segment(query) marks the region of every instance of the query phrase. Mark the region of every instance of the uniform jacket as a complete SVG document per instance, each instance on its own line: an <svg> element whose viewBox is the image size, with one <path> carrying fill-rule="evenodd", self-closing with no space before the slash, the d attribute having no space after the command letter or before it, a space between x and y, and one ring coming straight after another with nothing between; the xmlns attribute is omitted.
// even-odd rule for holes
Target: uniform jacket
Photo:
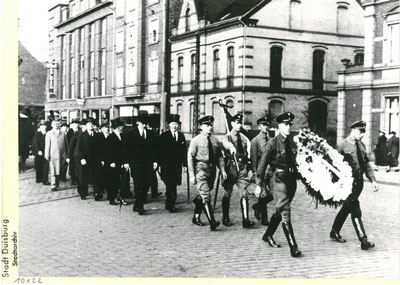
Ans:
<svg viewBox="0 0 400 285"><path fill-rule="evenodd" d="M59 130L58 135L53 128L52 130L46 133L45 142L45 157L47 160L52 159L50 160L57 159L63 159L65 158L67 154L68 148L67 138L66 138L65 134L60 131Z"/></svg>
<svg viewBox="0 0 400 285"><path fill-rule="evenodd" d="M253 172L256 173L259 162L260 161L262 156L266 149L266 147L268 140L267 134L264 134L261 130L260 132L257 136L252 139L251 144L251 156L250 156L252 168Z"/></svg>
<svg viewBox="0 0 400 285"><path fill-rule="evenodd" d="M166 131L159 136L157 140L157 152L158 154L157 159L159 164L161 168L161 176L162 180L166 183L173 183L179 185L181 184L182 166L187 166L187 152L186 141L185 137L181 132L177 132L178 136L178 140L172 137L172 131Z"/></svg>
<svg viewBox="0 0 400 285"><path fill-rule="evenodd" d="M340 153L344 156L344 160L350 164L354 174L360 171L364 171L360 167L357 156L357 152L356 141L349 136L342 141L336 147L339 153ZM365 167L365 173L367 177L371 182L375 180L374 172L371 166L366 152L366 148L364 144L359 140L359 144L363 160Z"/></svg>
<svg viewBox="0 0 400 285"><path fill-rule="evenodd" d="M38 156L38 152L41 151L43 156L45 152L45 136L46 134L41 133L43 132L37 131L33 137L32 144L32 151L35 156Z"/></svg>
<svg viewBox="0 0 400 285"><path fill-rule="evenodd" d="M110 164L115 163L117 168L120 168L123 164L127 162L127 155L125 151L124 153L124 138L121 133L121 141L118 137L113 131L106 139L105 150L106 165L110 166Z"/></svg>
<svg viewBox="0 0 400 285"><path fill-rule="evenodd" d="M291 137L285 137L280 134L268 141L265 152L263 154L259 162L257 169L257 185L261 185L264 178L267 166L270 165L273 172L275 168L280 168L284 169L288 167L295 168L295 159L297 148ZM290 140L289 141L291 152L289 155L291 156L290 163L286 160L286 151L285 146L286 140Z"/></svg>
<svg viewBox="0 0 400 285"><path fill-rule="evenodd" d="M229 150L231 148L232 144L236 149L237 150L236 155L239 162L243 160L244 163L246 163L250 155L250 143L248 139L243 134L232 131L230 133L224 136L222 140L222 144L224 148L225 155L227 158L231 158L231 154ZM238 139L237 134L240 136L244 152L245 153L239 153L238 150Z"/></svg>
<svg viewBox="0 0 400 285"><path fill-rule="evenodd" d="M205 135L199 134L191 140L188 152L188 170L191 177L195 177L195 167L197 162L200 161L204 162L209 163L208 139ZM222 156L222 147L220 142L215 137L211 136L210 138L212 143L213 155L215 160L210 163L216 164L221 170L224 169L224 160Z"/></svg>

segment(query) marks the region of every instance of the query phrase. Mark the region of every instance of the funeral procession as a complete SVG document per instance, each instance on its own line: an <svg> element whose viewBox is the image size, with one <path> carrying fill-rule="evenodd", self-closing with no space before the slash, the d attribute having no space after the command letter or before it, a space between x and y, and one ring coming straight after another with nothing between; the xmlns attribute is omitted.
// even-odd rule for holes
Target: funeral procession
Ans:
<svg viewBox="0 0 400 285"><path fill-rule="evenodd" d="M18 67L19 84L18 151L19 177L19 276L55 277L320 278L400 278L399 107L399 2L394 0L78 0L58 0L34 6L45 17L46 53L43 60L31 50L29 41L23 38L28 21L28 6L19 8L21 16Z"/></svg>

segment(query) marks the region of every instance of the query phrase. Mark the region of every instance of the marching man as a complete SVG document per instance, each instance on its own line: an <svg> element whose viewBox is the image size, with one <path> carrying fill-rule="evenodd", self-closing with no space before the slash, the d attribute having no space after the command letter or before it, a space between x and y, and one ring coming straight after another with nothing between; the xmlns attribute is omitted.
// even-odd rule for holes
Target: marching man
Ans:
<svg viewBox="0 0 400 285"><path fill-rule="evenodd" d="M201 131L201 133L192 139L188 151L188 169L190 176L191 183L197 187L199 194L193 201L195 204L194 216L192 222L197 225L201 226L203 225L200 219L202 209L204 209L212 232L220 225L220 222L215 220L213 210L211 206L211 193L216 175L216 165L220 169L223 181L227 178L227 175L224 168L224 161L222 155L220 143L216 138L211 135L213 126L214 118L211 116L206 116L198 120Z"/></svg>
<svg viewBox="0 0 400 285"><path fill-rule="evenodd" d="M282 220L282 228L287 239L292 257L297 257L301 256L301 251L299 251L294 235L290 217L290 206L295 194L297 185L296 180L297 173L296 170L296 145L289 136L291 127L295 117L292 113L288 112L280 115L275 119L278 124L279 135L268 141L265 151L262 156L257 169L257 180L256 178L257 187L256 192L261 193L267 166L270 165L272 174L270 182L270 185L276 205L276 211L272 216L268 227L262 239L272 247L281 247L273 240L273 235Z"/></svg>
<svg viewBox="0 0 400 285"><path fill-rule="evenodd" d="M233 187L236 184L240 191L240 203L242 215L242 224L243 228L249 228L255 225L255 223L249 220L248 193L247 187L250 185L250 181L248 177L247 164L249 160L250 147L250 143L244 135L240 133L243 121L243 114L237 114L231 118L232 131L224 137L222 142L227 160L226 165L227 179L223 181L224 195L222 199L223 221L223 225L229 227L233 225L229 217L230 198L232 193ZM236 155L236 162L234 158Z"/></svg>
<svg viewBox="0 0 400 285"><path fill-rule="evenodd" d="M360 242L361 242L361 249L364 250L374 247L374 243L368 241L361 218L362 214L360 206L359 197L363 189L363 174L365 173L367 177L371 182L375 193L379 190L379 186L376 181L373 169L370 165L365 146L361 141L365 133L366 123L363 121L359 121L352 124L350 135L337 145L337 150L344 156L344 160L348 162L352 169L353 179L354 177L353 183L352 192L345 201L342 207L336 216L330 235L331 238L338 242L344 243L346 241L340 236L340 231L349 214L351 214L352 222Z"/></svg>

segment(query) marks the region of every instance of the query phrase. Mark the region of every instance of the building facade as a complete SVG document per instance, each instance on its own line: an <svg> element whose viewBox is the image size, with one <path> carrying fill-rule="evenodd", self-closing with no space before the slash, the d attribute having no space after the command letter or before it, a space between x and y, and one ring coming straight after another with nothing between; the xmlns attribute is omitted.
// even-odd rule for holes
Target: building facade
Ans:
<svg viewBox="0 0 400 285"><path fill-rule="evenodd" d="M46 111L52 110L59 114L64 120L70 121L74 118L81 118L92 117L99 122L119 116L130 125L132 116L136 116L140 110L145 110L155 119L154 123L159 126L160 106L163 92L162 88L164 40L164 19L165 15L164 0L139 0L135 1L127 0L70 0L68 4L59 4L49 10L50 29L49 34L49 58Z"/></svg>
<svg viewBox="0 0 400 285"><path fill-rule="evenodd" d="M326 135L330 132L335 132L337 124L337 91L335 87L338 83L337 70L342 67L341 59L345 57L352 58L363 53L364 32L363 19L363 9L357 1L279 0L273 1L255 0L249 1L183 0L179 20L173 30L171 60L171 112L180 114L183 119L183 130L189 137L193 128L193 113L197 102L201 114L213 115L216 119L214 130L217 134L222 134L225 130L222 112L217 102L221 99L232 107L231 113L241 112L245 114L245 125L247 129L257 129L256 120L266 112L276 116L283 111L292 111L296 117L294 128L309 127L313 130ZM199 100L196 102L196 67L199 67ZM198 57L200 64L195 64Z"/></svg>
<svg viewBox="0 0 400 285"><path fill-rule="evenodd" d="M338 90L339 94L338 107L338 140L343 139L349 131L352 122L362 119L368 123L364 140L368 151L373 156L373 148L377 141L379 134L379 130L384 130L387 134L391 131L399 132L399 17L399 2L394 0L388 1L365 0L361 2L364 9L365 37L364 47L365 51L364 61L361 66L348 58L344 60L344 68L338 72L339 76Z"/></svg>

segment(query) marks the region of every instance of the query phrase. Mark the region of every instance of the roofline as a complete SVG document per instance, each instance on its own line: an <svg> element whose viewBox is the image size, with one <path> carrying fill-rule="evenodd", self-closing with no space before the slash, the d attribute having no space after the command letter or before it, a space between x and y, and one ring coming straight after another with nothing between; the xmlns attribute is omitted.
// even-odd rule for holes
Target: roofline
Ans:
<svg viewBox="0 0 400 285"><path fill-rule="evenodd" d="M263 0L254 7L247 12L239 18L248 18L253 15L261 9L266 5L270 3L273 0Z"/></svg>
<svg viewBox="0 0 400 285"><path fill-rule="evenodd" d="M50 11L54 9L59 6L69 6L69 4L58 3L58 4L51 6L51 8L47 10Z"/></svg>

